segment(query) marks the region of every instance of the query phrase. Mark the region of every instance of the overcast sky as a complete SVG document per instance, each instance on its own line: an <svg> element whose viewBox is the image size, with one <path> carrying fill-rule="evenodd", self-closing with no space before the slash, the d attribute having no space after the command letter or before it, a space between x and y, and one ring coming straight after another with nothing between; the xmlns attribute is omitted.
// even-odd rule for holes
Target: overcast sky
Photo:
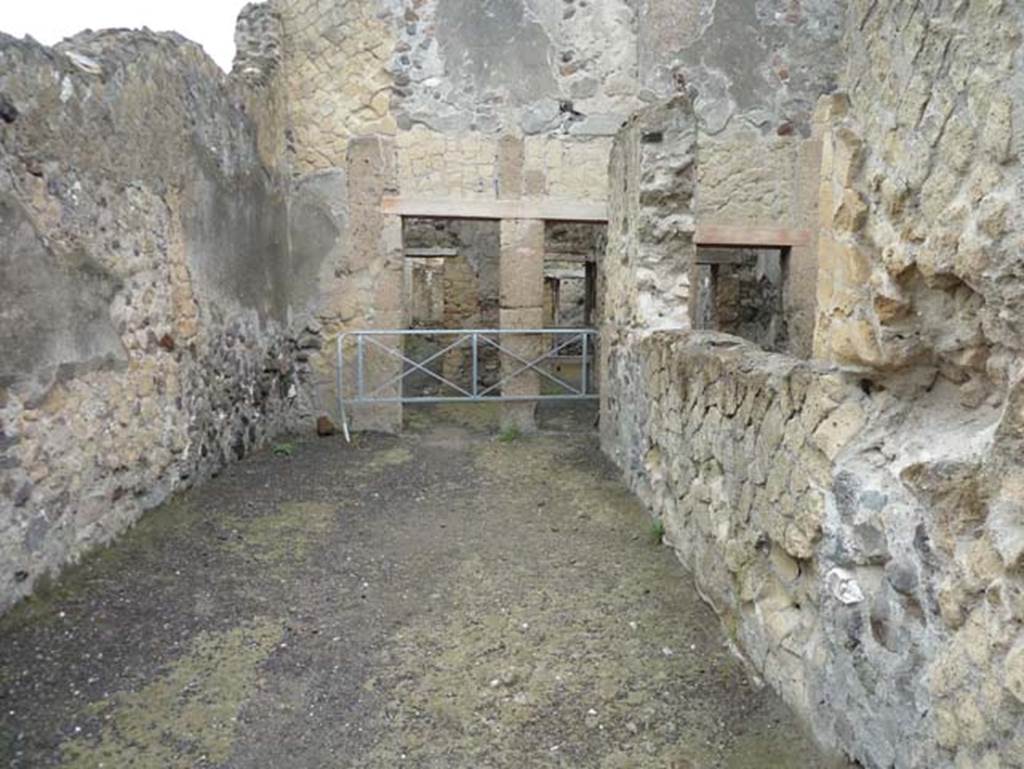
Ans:
<svg viewBox="0 0 1024 769"><path fill-rule="evenodd" d="M0 31L20 37L27 34L48 45L88 28L96 30L110 27L135 28L146 26L156 31L174 30L197 42L226 70L230 70L235 50L233 39L235 20L246 0L0 0Z"/></svg>

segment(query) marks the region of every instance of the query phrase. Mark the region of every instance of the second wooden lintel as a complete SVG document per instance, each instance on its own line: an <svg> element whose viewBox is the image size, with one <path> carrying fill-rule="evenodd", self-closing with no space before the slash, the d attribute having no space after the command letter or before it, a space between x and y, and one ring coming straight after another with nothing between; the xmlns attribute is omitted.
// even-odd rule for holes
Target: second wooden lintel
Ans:
<svg viewBox="0 0 1024 769"><path fill-rule="evenodd" d="M532 219L553 221L592 222L602 223L607 221L607 206L603 203L552 198L513 200L464 199L383 197L381 207L382 213L410 217L456 219Z"/></svg>
<svg viewBox="0 0 1024 769"><path fill-rule="evenodd" d="M807 229L765 226L741 226L706 224L697 224L694 242L700 247L765 248L784 248L812 245L812 232Z"/></svg>

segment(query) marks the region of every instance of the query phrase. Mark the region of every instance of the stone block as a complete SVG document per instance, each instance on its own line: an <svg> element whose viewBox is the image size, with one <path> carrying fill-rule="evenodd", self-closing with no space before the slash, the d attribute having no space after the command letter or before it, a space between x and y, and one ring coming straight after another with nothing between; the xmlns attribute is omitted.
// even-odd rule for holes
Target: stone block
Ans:
<svg viewBox="0 0 1024 769"><path fill-rule="evenodd" d="M537 102L523 112L520 124L523 134L538 134L552 129L559 122L561 113L558 100L550 99L544 99Z"/></svg>
<svg viewBox="0 0 1024 769"><path fill-rule="evenodd" d="M834 227L838 232L852 234L862 230L868 219L868 208L862 196L854 190L846 188L843 192L833 220Z"/></svg>
<svg viewBox="0 0 1024 769"><path fill-rule="evenodd" d="M501 308L499 314L502 329L535 329L542 328L543 318L543 308L538 305L533 307L511 308Z"/></svg>
<svg viewBox="0 0 1024 769"><path fill-rule="evenodd" d="M860 319L851 319L832 324L828 341L831 349L831 354L838 363L876 368L886 366L888 360L874 327L867 321Z"/></svg>
<svg viewBox="0 0 1024 769"><path fill-rule="evenodd" d="M541 388L540 376L534 371L519 372L525 364L511 355L517 356L527 363L531 362L541 354L544 338L538 335L518 336L513 334L500 337L501 345L513 355L501 353L502 394L515 397L527 397L539 395ZM513 428L521 432L530 432L536 429L535 416L536 402L503 403L501 421L503 429ZM502 329L526 328L539 329L542 323L544 313L540 307L519 309L501 309L500 321Z"/></svg>
<svg viewBox="0 0 1024 769"><path fill-rule="evenodd" d="M842 187L850 187L863 164L865 155L863 139L852 130L846 127L842 127L835 131L833 135L832 166L833 180Z"/></svg>
<svg viewBox="0 0 1024 769"><path fill-rule="evenodd" d="M1016 698L1019 703L1024 704L1024 636L1009 653L1004 664L1004 679L1007 690Z"/></svg>
<svg viewBox="0 0 1024 769"><path fill-rule="evenodd" d="M499 199L516 199L522 196L524 191L524 146L522 137L511 135L504 135L498 141L498 163Z"/></svg>
<svg viewBox="0 0 1024 769"><path fill-rule="evenodd" d="M1024 500L1002 496L991 504L986 522L986 527L1004 568L1011 570L1024 568Z"/></svg>
<svg viewBox="0 0 1024 769"><path fill-rule="evenodd" d="M569 131L571 135L592 137L596 136L613 137L622 126L625 121L625 116L617 113L605 114L591 114L579 122L572 123Z"/></svg>
<svg viewBox="0 0 1024 769"><path fill-rule="evenodd" d="M866 423L866 416L861 405L855 402L846 402L830 413L822 422L813 434L812 441L830 460L834 460L842 450L860 431Z"/></svg>
<svg viewBox="0 0 1024 769"><path fill-rule="evenodd" d="M983 146L985 150L995 162L1000 164L1005 163L1012 159L1014 135L1013 118L1014 105L1010 93L1000 93L993 96L981 135Z"/></svg>
<svg viewBox="0 0 1024 769"><path fill-rule="evenodd" d="M526 335L504 334L500 337L500 344L506 352L501 352L501 370L503 378L513 377L504 381L502 389L503 394L520 396L538 394L540 390L539 375L533 371L515 373L542 354L545 338L539 335ZM543 312L538 308L531 310L502 310L500 314L502 329L527 328L539 329Z"/></svg>

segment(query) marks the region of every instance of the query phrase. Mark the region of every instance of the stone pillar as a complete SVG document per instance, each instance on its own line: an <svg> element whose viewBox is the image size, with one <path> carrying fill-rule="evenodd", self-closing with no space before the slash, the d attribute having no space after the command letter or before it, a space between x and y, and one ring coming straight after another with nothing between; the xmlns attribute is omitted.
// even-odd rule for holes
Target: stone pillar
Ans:
<svg viewBox="0 0 1024 769"><path fill-rule="evenodd" d="M608 244L599 266L598 321L600 329L598 376L602 448L622 466L640 466L641 459L633 425L645 406L636 377L642 340L656 329L683 331L690 327L690 274L696 278L695 201L697 146L696 119L688 99L680 96L634 115L615 137L609 163Z"/></svg>
<svg viewBox="0 0 1024 769"><path fill-rule="evenodd" d="M313 379L312 385L319 416L328 416L336 424L340 424L340 413L337 402L335 338L345 329L341 313L351 303L344 300L348 277L340 278L347 255L347 239L348 187L345 168L334 168L308 175L293 182L289 204L289 236L292 265L314 263L318 255L323 255L316 281L315 324L311 323L311 329L319 326L325 345L322 349L309 351Z"/></svg>
<svg viewBox="0 0 1024 769"><path fill-rule="evenodd" d="M819 258L819 235L822 231L819 209L821 199L823 151L823 135L830 127L831 107L843 104L840 97L823 97L815 113L811 138L801 142L797 155L795 210L793 214L793 226L809 230L812 236L811 241L805 245L792 247L789 253L784 293L785 313L788 324L788 353L803 358L812 358L817 313ZM832 212L830 204L826 210Z"/></svg>
<svg viewBox="0 0 1024 769"><path fill-rule="evenodd" d="M396 193L396 154L393 139L381 135L352 138L348 147L349 246L347 299L353 303L347 310L351 320L345 324L347 330L403 329L407 326L404 302L404 263L401 216L385 215L381 210L382 196ZM400 404L352 407L350 414L353 430L398 433L402 425L402 408ZM364 348L364 391L371 392L401 373L403 364L399 359L372 345ZM353 374L357 352L352 344L346 348L346 363ZM377 396L396 397L401 394L401 384L397 383L381 391ZM400 337L376 337L381 345L400 348Z"/></svg>
<svg viewBox="0 0 1024 769"><path fill-rule="evenodd" d="M516 219L501 221L500 278L500 324L502 329L527 328L541 328L543 323L544 278L543 271L545 226L542 220ZM536 430L536 402L504 404L501 422L503 429L513 428L525 432ZM534 371L522 372L503 384L502 394L517 396L537 396L540 392L540 378ZM531 361L541 354L541 340L539 336L530 337L507 335L502 337L502 344L524 360ZM509 377L524 364L507 355L502 355L502 378Z"/></svg>

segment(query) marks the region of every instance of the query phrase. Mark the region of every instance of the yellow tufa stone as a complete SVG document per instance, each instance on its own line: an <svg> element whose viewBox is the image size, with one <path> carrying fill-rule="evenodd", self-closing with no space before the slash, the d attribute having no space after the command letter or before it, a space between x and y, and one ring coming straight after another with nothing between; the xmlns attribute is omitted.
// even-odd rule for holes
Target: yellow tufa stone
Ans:
<svg viewBox="0 0 1024 769"><path fill-rule="evenodd" d="M883 367L886 363L886 356L873 326L863 319L852 319L838 323L833 323L831 329L830 346L832 354L837 361L850 365L873 367Z"/></svg>

